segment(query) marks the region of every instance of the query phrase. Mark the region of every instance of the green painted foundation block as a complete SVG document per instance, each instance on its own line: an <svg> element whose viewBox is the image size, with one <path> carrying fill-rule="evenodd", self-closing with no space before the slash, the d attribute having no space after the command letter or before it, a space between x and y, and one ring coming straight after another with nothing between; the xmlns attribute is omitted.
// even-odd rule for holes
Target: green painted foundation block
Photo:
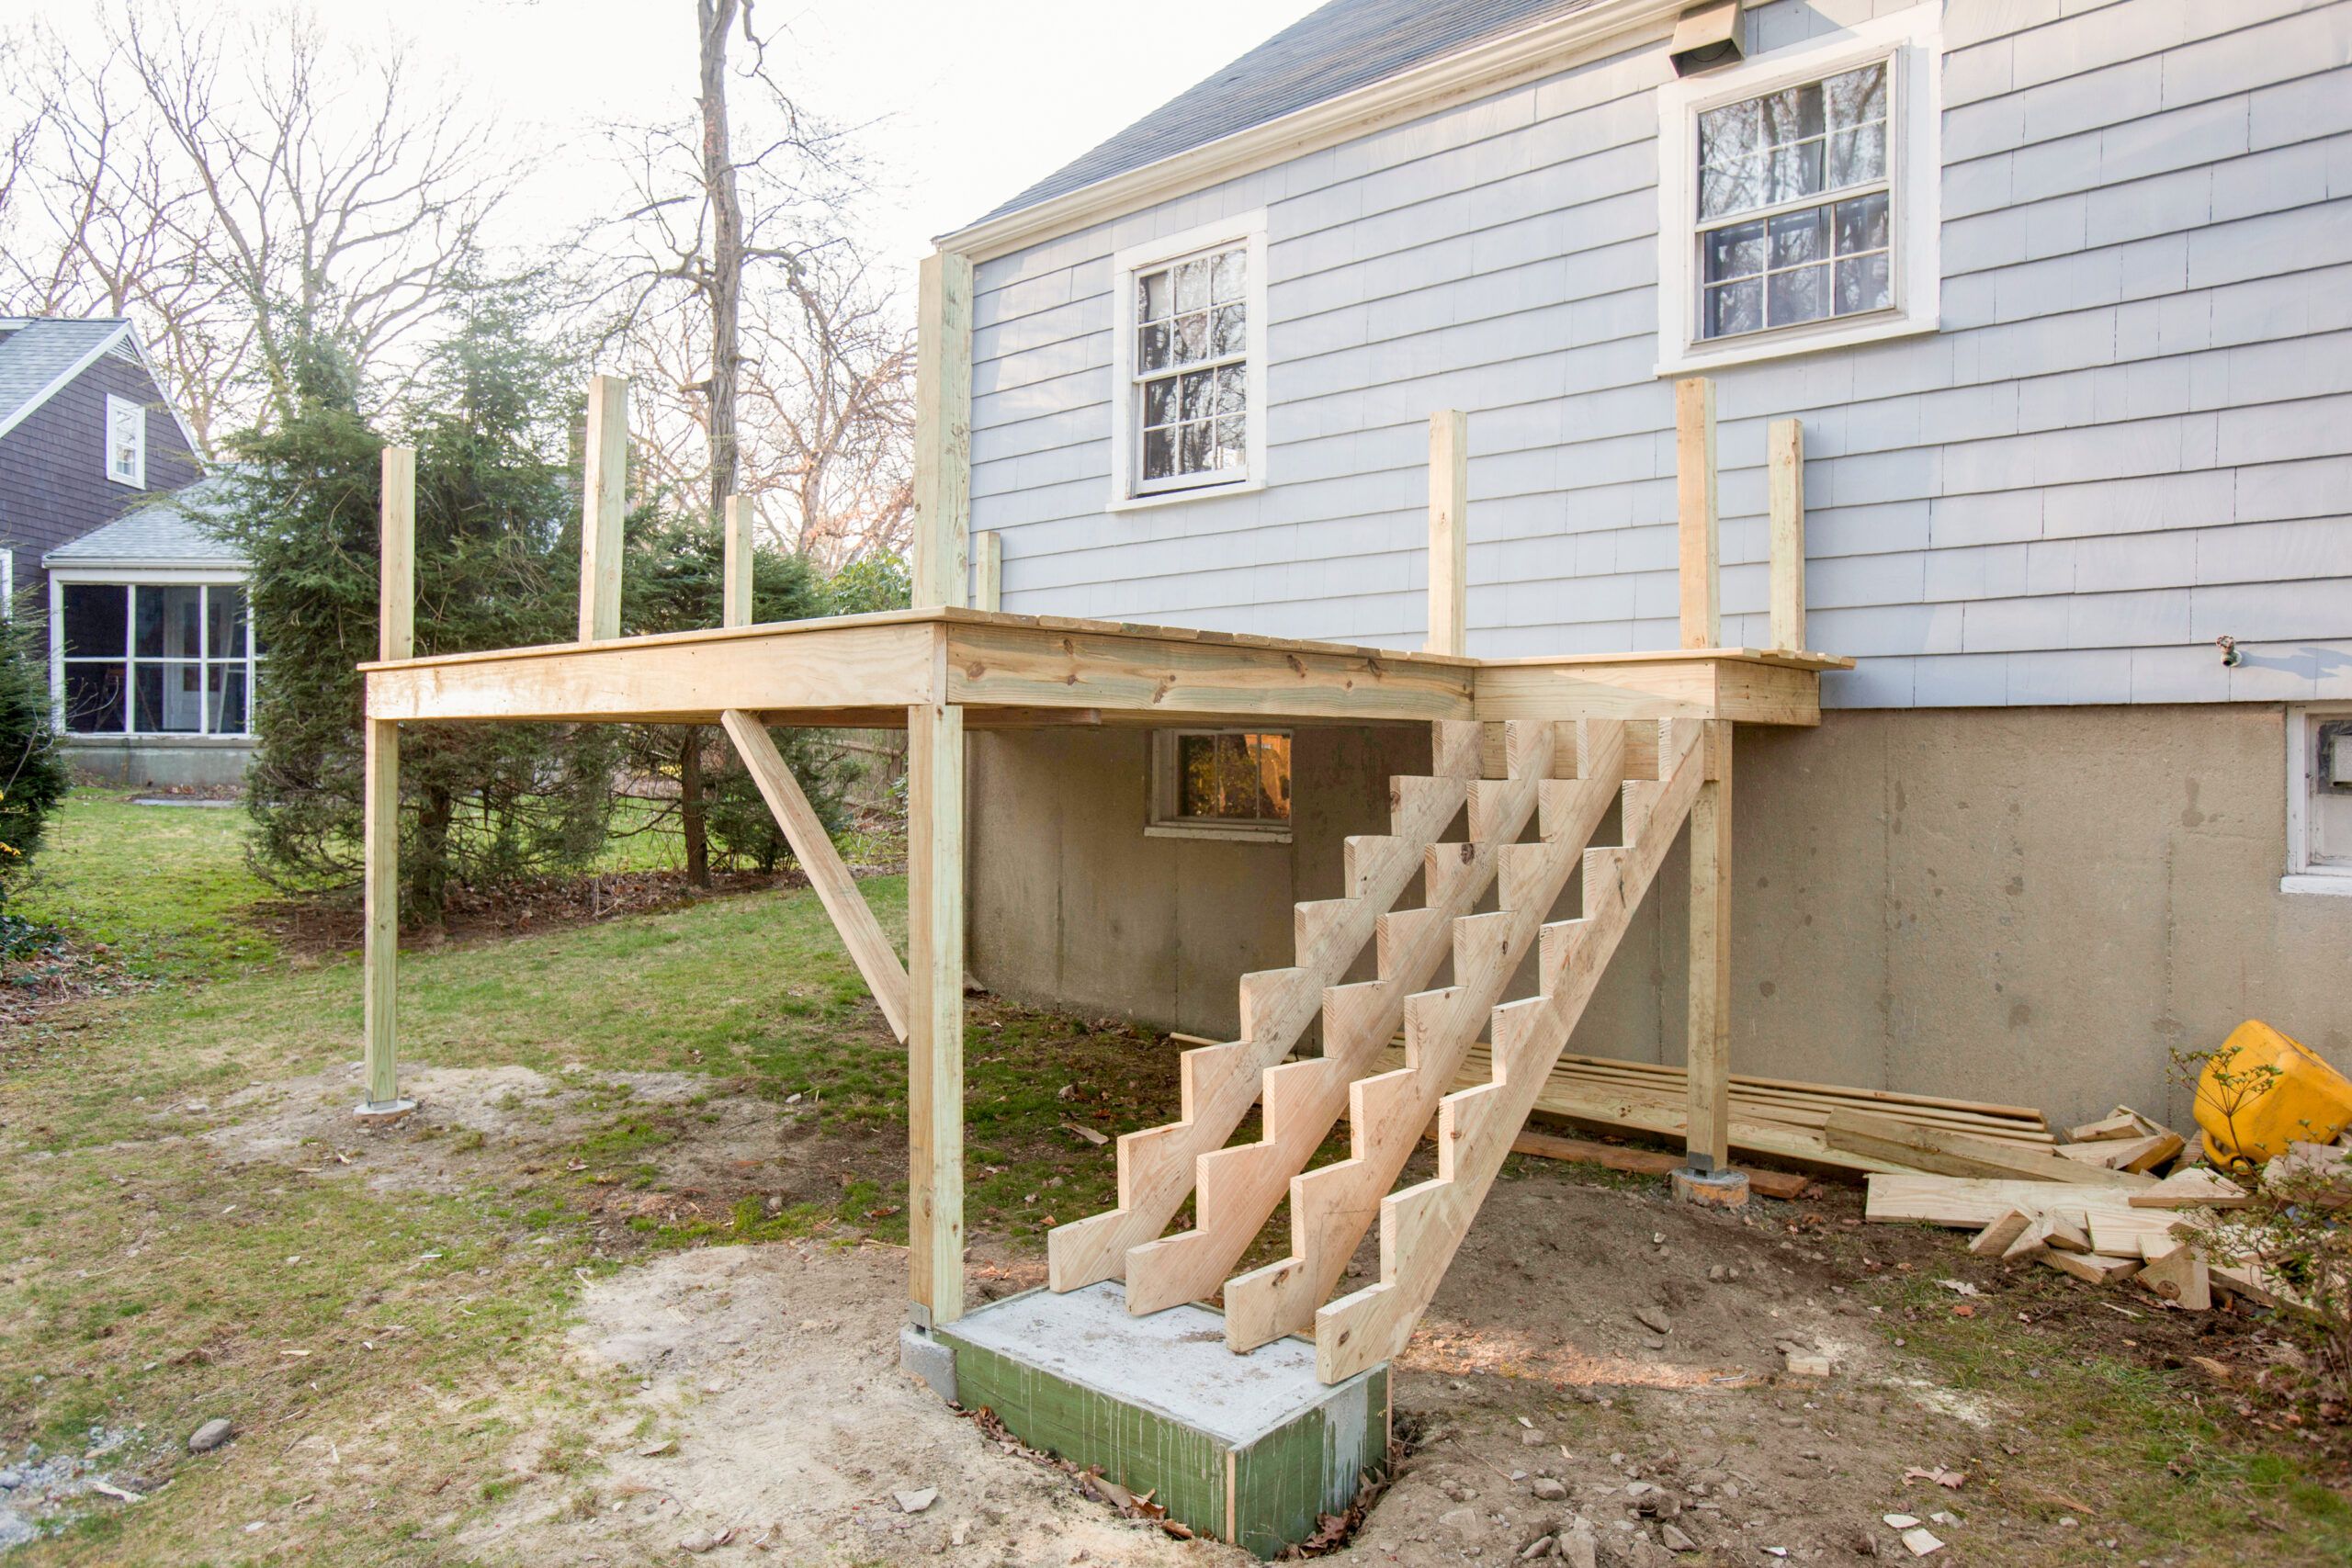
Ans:
<svg viewBox="0 0 2352 1568"><path fill-rule="evenodd" d="M1345 1511L1368 1474L1385 1466L1390 1427L1389 1370L1384 1364L1334 1386L1317 1382L1313 1346L1288 1338L1240 1356L1227 1349L1221 1315L1189 1305L1142 1317L1128 1315L1119 1286L1106 1282L1065 1294L1038 1291L991 1303L935 1332L955 1351L957 1399L967 1409L987 1405L1022 1441L1101 1472L1136 1493L1150 1493L1176 1521L1268 1559L1314 1532L1319 1515Z"/></svg>

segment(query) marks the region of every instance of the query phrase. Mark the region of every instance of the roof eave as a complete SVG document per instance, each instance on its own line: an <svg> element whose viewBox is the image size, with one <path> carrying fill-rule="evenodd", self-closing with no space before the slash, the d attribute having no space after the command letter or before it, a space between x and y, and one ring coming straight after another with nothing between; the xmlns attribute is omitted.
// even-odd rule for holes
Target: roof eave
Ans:
<svg viewBox="0 0 2352 1568"><path fill-rule="evenodd" d="M26 419L44 406L64 388L72 383L131 332L131 323L126 319L34 396L0 419L0 438L4 438Z"/></svg>
<svg viewBox="0 0 2352 1568"><path fill-rule="evenodd" d="M1596 6L1478 42L1357 89L935 239L936 248L982 262L1173 197L1351 139L1386 123L1418 117L1455 99L1486 95L1519 78L1563 68L1577 56L1654 28L1666 35L1689 0L1602 0Z"/></svg>

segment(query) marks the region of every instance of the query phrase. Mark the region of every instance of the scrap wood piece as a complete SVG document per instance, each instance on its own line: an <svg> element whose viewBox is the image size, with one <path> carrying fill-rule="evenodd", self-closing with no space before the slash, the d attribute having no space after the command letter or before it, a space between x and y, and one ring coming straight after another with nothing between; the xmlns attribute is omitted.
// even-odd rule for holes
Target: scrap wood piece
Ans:
<svg viewBox="0 0 2352 1568"><path fill-rule="evenodd" d="M2233 1208L2245 1206L2251 1199L2245 1190L2218 1172L2205 1167L2193 1167L2168 1174L2154 1187L2132 1192L2126 1201L2132 1207L2171 1210L2196 1208Z"/></svg>
<svg viewBox="0 0 2352 1568"><path fill-rule="evenodd" d="M2058 1145L2056 1151L2060 1156L2083 1163L2132 1172L2144 1172L2181 1153L2185 1143L2179 1134L2162 1129L2155 1134L2116 1140L2101 1140Z"/></svg>
<svg viewBox="0 0 2352 1568"><path fill-rule="evenodd" d="M2146 1264L2137 1277L2138 1282L2162 1299L2188 1311L2209 1311L2211 1305L2210 1267L2191 1245L2175 1240L2168 1245L2154 1241L2143 1243Z"/></svg>
<svg viewBox="0 0 2352 1568"><path fill-rule="evenodd" d="M2076 1143L2107 1140L2134 1139L2158 1134L2165 1130L2162 1123L2127 1106L2119 1104L2106 1116L2069 1130L2068 1138Z"/></svg>
<svg viewBox="0 0 2352 1568"><path fill-rule="evenodd" d="M1928 1127L1888 1117L1841 1110L1828 1116L1823 1134L1827 1146L1870 1156L1927 1172L1951 1176L2031 1179L2086 1185L2153 1185L2155 1179L2089 1165L2047 1151Z"/></svg>
<svg viewBox="0 0 2352 1568"><path fill-rule="evenodd" d="M2096 1284L2112 1283L2138 1273L2144 1266L2141 1258L2101 1254L2078 1254L2046 1248L2037 1256L2041 1261L2075 1278Z"/></svg>
<svg viewBox="0 0 2352 1568"><path fill-rule="evenodd" d="M2261 1178L2266 1190L2277 1190L2291 1182L2298 1185L2297 1198L2336 1210L2352 1203L2352 1156L2344 1149L2331 1144L2294 1141L2284 1153L2271 1159Z"/></svg>
<svg viewBox="0 0 2352 1568"><path fill-rule="evenodd" d="M2119 1183L2106 1188L2064 1187L2033 1180L1950 1177L1914 1172L1879 1172L1867 1177L1865 1219L1874 1222L1914 1222L1977 1230L2014 1207L2036 1213L2061 1203L2070 1214L2085 1216L2094 1227L2103 1219L2145 1228L2165 1229L2179 1217L2130 1208L2125 1200L2132 1190Z"/></svg>
<svg viewBox="0 0 2352 1568"><path fill-rule="evenodd" d="M1686 1157L1659 1151L1640 1149L1528 1129L1521 1132L1511 1145L1513 1153L1565 1161L1581 1161L1632 1174L1664 1175L1685 1167ZM1789 1201L1799 1197L1814 1184L1811 1179L1800 1174L1765 1170L1736 1165L1730 1168L1747 1177L1752 1190L1769 1197Z"/></svg>
<svg viewBox="0 0 2352 1568"><path fill-rule="evenodd" d="M1970 1243L1968 1249L1972 1256L2007 1258L2011 1255L2011 1249L2034 1224L2036 1216L2031 1210L2013 1206L1989 1223Z"/></svg>

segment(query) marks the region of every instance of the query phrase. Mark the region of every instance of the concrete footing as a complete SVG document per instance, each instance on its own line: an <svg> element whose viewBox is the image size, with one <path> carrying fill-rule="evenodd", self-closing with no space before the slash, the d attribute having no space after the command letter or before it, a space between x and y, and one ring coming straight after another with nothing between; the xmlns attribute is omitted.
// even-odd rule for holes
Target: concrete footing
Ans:
<svg viewBox="0 0 2352 1568"><path fill-rule="evenodd" d="M935 1393L949 1404L961 1404L955 1350L927 1330L910 1324L899 1330L900 1368L923 1382Z"/></svg>
<svg viewBox="0 0 2352 1568"><path fill-rule="evenodd" d="M398 1099L385 1102L362 1101L355 1108L355 1115L362 1120L387 1122L398 1121L415 1110L418 1102L406 1099Z"/></svg>
<svg viewBox="0 0 2352 1568"><path fill-rule="evenodd" d="M1724 1208L1742 1208L1748 1202L1750 1190L1749 1180L1742 1171L1727 1169L1702 1172L1686 1168L1669 1172L1670 1189L1675 1201Z"/></svg>
<svg viewBox="0 0 2352 1568"><path fill-rule="evenodd" d="M1238 1357L1226 1348L1221 1316L1189 1304L1140 1318L1127 1314L1121 1288L1105 1282L1065 1294L1038 1291L989 1304L934 1331L933 1338L954 1350L954 1381L966 1408L989 1407L1013 1436L1154 1498L1178 1522L1269 1559L1313 1533L1320 1515L1345 1511L1368 1476L1385 1467L1390 1426L1389 1371L1385 1364L1333 1386L1317 1382L1313 1346L1287 1338Z"/></svg>

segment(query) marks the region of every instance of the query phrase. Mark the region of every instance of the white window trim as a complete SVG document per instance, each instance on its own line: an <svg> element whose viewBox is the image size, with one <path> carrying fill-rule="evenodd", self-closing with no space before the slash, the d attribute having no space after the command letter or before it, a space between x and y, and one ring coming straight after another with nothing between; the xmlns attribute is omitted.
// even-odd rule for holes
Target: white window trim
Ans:
<svg viewBox="0 0 2352 1568"><path fill-rule="evenodd" d="M1177 740L1185 735L1278 734L1295 739L1291 728L1228 725L1225 726L1193 726L1152 730L1149 753L1148 807L1145 835L1151 838L1191 839L1277 844L1293 842L1292 822L1288 820L1255 822L1182 818L1176 813L1179 797L1176 775ZM1294 814L1295 809L1295 774L1294 771Z"/></svg>
<svg viewBox="0 0 2352 1568"><path fill-rule="evenodd" d="M106 416L104 466L107 479L137 490L145 490L145 459L147 453L147 410L143 404L108 393L106 398ZM117 471L114 461L117 422L127 418L134 420L137 434L134 472L127 476Z"/></svg>
<svg viewBox="0 0 2352 1568"><path fill-rule="evenodd" d="M1114 255L1112 269L1111 495L1106 510L1120 512L1232 496L1263 490L1266 484L1265 412L1267 317L1266 211L1261 209L1121 250ZM1137 410L1134 378L1135 275L1174 258L1238 243L1246 248L1246 475L1241 479L1136 494Z"/></svg>
<svg viewBox="0 0 2352 1568"><path fill-rule="evenodd" d="M256 650L250 574L239 570L146 566L108 568L51 568L48 584L48 634L52 728L66 743L92 744L122 740L203 744L254 744L258 738L253 724L262 659ZM193 731L137 730L128 728L137 710L133 693L126 687L123 730L68 730L64 710L63 591L67 585L125 586L233 586L245 591L247 601L244 665L247 676L245 728L232 733L204 728L209 715L199 699L199 729ZM127 604L124 661L127 682L134 663L197 663L199 669L232 660L169 659L136 656L130 650L136 637L136 608Z"/></svg>
<svg viewBox="0 0 2352 1568"><path fill-rule="evenodd" d="M1941 46L1935 5L1922 4L1807 43L1755 56L1738 67L1678 80L1658 88L1659 208L1658 376L1677 375L1933 332L1939 326ZM1894 211L1894 309L1890 311L1827 320L1711 342L1699 338L1695 233L1697 118L1701 111L1829 75L1879 59L1888 60L1891 93L1889 180Z"/></svg>
<svg viewBox="0 0 2352 1568"><path fill-rule="evenodd" d="M2280 892L2352 897L2352 866L2313 865L2311 857L2310 798L2315 784L2312 775L2318 762L2310 742L2313 720L2352 718L2352 703L2300 705L2287 708L2287 868L2280 883Z"/></svg>

